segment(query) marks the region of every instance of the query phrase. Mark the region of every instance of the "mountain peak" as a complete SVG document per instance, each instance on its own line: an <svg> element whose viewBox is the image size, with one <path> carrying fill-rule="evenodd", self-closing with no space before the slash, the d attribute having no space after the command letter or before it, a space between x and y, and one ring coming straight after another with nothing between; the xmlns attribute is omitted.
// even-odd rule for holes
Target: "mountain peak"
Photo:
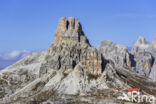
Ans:
<svg viewBox="0 0 156 104"><path fill-rule="evenodd" d="M146 94L156 96L156 86L155 82L156 78L156 63L155 58L156 60L155 50L151 49L151 53L144 49L149 45L143 37L140 37L136 43L138 45L134 47L134 54L129 52L125 46L116 44L110 41L103 41L100 45L98 50L90 45L83 31L78 19L71 17L68 18L62 17L59 22L55 35L55 40L53 45L52 43L47 51L37 53L33 53L14 64L0 71L0 104L17 104L38 103L42 104L53 103L76 103L74 104L81 103L99 103L117 103L121 101L126 104L131 103L130 100L126 101L126 100L131 98L124 97L128 95L124 92L131 87L136 87L141 89ZM12 56L16 56L18 52L14 52ZM119 91L114 90L118 87ZM138 51L141 49L142 51ZM148 79L151 78L152 80Z"/></svg>
<svg viewBox="0 0 156 104"><path fill-rule="evenodd" d="M156 44L156 37L152 42L152 44Z"/></svg>
<svg viewBox="0 0 156 104"><path fill-rule="evenodd" d="M142 51L148 48L149 46L149 45L144 37L139 36L138 40L134 43L134 46L131 52L132 53L134 54L138 52L138 51Z"/></svg>
<svg viewBox="0 0 156 104"><path fill-rule="evenodd" d="M146 45L147 43L146 39L143 37L139 36L138 40L136 41L135 45Z"/></svg>
<svg viewBox="0 0 156 104"><path fill-rule="evenodd" d="M82 27L80 23L77 18L72 17L68 17L67 20L65 17L61 17L58 24L57 30L56 30L54 43L57 43L62 41L63 40L70 40L78 42L86 43L89 44L89 42L84 33L82 29Z"/></svg>

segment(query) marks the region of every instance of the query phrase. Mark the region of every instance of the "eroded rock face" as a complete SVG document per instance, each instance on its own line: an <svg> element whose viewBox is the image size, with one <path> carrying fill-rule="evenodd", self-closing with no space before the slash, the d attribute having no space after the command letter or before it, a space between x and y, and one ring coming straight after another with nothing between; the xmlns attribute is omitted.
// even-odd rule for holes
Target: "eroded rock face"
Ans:
<svg viewBox="0 0 156 104"><path fill-rule="evenodd" d="M86 68L90 73L94 74L98 74L102 73L102 58L100 53L94 48L90 46L89 42L84 34L82 30L81 25L77 19L70 17L69 17L67 21L66 18L61 18L55 35L55 40L48 50L48 53L45 59L45 63L43 63L40 70L41 74L45 74L47 72L46 70L54 69L59 70L73 70L78 63L81 62Z"/></svg>
<svg viewBox="0 0 156 104"><path fill-rule="evenodd" d="M0 84L1 82L0 87L1 91L0 92L0 98L2 98L10 95L14 93L19 89L24 87L28 84L35 80L39 75L39 69L41 65L41 63L44 59L46 52L42 52L38 53L33 53L30 55L22 59L16 63L12 65L4 70L1 70L0 75Z"/></svg>
<svg viewBox="0 0 156 104"><path fill-rule="evenodd" d="M151 94L156 94L156 84L143 77L138 76L133 70L129 70L133 65L133 61L135 57L139 64L135 66L141 67L145 74L149 75L149 69L153 68L151 64L152 56L147 53L136 53L134 58L130 54L125 46L117 45L109 41L102 42L99 48L99 51L95 48L91 46L88 40L84 34L81 25L77 19L71 17L67 19L63 17L60 20L57 30L55 34L55 39L47 51L38 53L34 53L28 56L11 66L1 71L0 72L0 103L3 104L42 104L50 102L53 103L61 103L65 104L74 103L87 103L91 104L94 103L98 104L105 103L115 103L118 97L125 94L125 90L131 87L139 87ZM117 93L114 89L117 88L121 88L121 93ZM147 85L151 85L150 87ZM147 84L144 86L142 85Z"/></svg>
<svg viewBox="0 0 156 104"><path fill-rule="evenodd" d="M143 75L153 80L154 82L156 79L156 66L155 62L156 56L155 40L152 41L152 44L147 43L145 39L146 38L140 37L139 37L137 41L136 41L132 50L131 53L134 57L136 67L135 65L135 68L134 68L139 75Z"/></svg>
<svg viewBox="0 0 156 104"><path fill-rule="evenodd" d="M98 48L98 49L107 60L112 60L115 64L116 66L121 67L121 66L124 67L130 67L132 66L131 57L129 53L128 52L127 47L126 47L122 45L118 45L110 41L106 40L104 40L100 45Z"/></svg>
<svg viewBox="0 0 156 104"><path fill-rule="evenodd" d="M142 74L140 75L144 75L148 77L151 71L151 69L153 65L153 58L151 54L147 52L140 52L136 53L135 57L136 65L136 69L137 73Z"/></svg>
<svg viewBox="0 0 156 104"><path fill-rule="evenodd" d="M145 39L144 37L139 37L137 41L135 43L133 48L131 52L132 54L136 54L137 52L141 52L146 50L149 46L149 45Z"/></svg>
<svg viewBox="0 0 156 104"><path fill-rule="evenodd" d="M76 42L86 43L89 44L88 40L85 35L82 29L80 22L79 23L78 19L71 17L70 16L67 20L65 17L62 17L59 22L55 35L55 38L54 43L56 43L60 42L64 40L69 41L67 40L72 40Z"/></svg>
<svg viewBox="0 0 156 104"><path fill-rule="evenodd" d="M89 91L90 96L98 90L108 89L108 87L115 87L117 86L123 88L122 80L120 83L120 77L115 70L113 64L108 64L107 65L108 61L104 59L101 53L95 48L90 46L89 42L83 32L80 24L77 19L71 17L66 20L65 18L61 18L55 35L55 41L51 45L48 50L43 53L37 53L29 56L14 65L10 66L10 68L4 70L0 75L1 84L0 89L1 87L0 97L3 98L0 102L1 103L41 103L48 100L58 100L58 98L64 99L66 98L62 98L65 94L72 95L86 95ZM104 97L100 99L102 100L106 96L102 96ZM125 89L128 86L124 86ZM87 100L91 102L89 98ZM97 92L96 94L100 96ZM11 72L8 70L12 70ZM127 57L129 56L124 56Z"/></svg>
<svg viewBox="0 0 156 104"><path fill-rule="evenodd" d="M155 50L156 48L156 37L152 42L152 46Z"/></svg>
<svg viewBox="0 0 156 104"><path fill-rule="evenodd" d="M154 62L156 57L154 56L156 56L154 51L155 51L154 45L154 41L153 40L152 44L148 44L145 39L146 38L140 37L139 37L137 41L135 43L133 48L131 52L134 55L134 59L136 63L135 69L138 74L143 75L147 77L149 77L153 80L155 80L156 78L156 76L154 76L155 70L154 71L155 64Z"/></svg>

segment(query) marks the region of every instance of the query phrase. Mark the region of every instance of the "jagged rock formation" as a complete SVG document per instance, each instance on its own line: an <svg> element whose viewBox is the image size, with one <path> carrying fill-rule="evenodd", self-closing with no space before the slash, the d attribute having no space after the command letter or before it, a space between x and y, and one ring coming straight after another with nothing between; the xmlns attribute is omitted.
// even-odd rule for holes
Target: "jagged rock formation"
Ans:
<svg viewBox="0 0 156 104"><path fill-rule="evenodd" d="M144 37L139 37L137 41L135 43L133 48L131 52L132 54L136 54L137 52L144 51L149 47L149 44L147 42Z"/></svg>
<svg viewBox="0 0 156 104"><path fill-rule="evenodd" d="M153 40L152 44L148 44L145 39L146 38L140 37L139 38L134 45L134 46L131 52L134 56L134 59L136 63L135 70L136 70L138 74L143 75L152 79L152 80L156 80L156 75L155 77L156 69L155 71L156 66L155 62L156 54L155 55L156 48L154 47L155 45L155 41Z"/></svg>
<svg viewBox="0 0 156 104"><path fill-rule="evenodd" d="M85 35L84 34L80 24L77 19L69 17L67 21L64 17L62 19L61 17L55 36L55 40L48 50L48 53L45 59L45 63L42 64L40 71L41 73L45 72L45 68L47 70L51 70L47 68L49 68L58 70L62 69L67 71L72 70L74 69L76 65L80 63L85 66L87 70L89 70L90 73L99 74L102 72L102 61L101 54L95 48L91 47L89 42Z"/></svg>
<svg viewBox="0 0 156 104"><path fill-rule="evenodd" d="M104 40L100 45L98 48L100 52L101 52L105 59L110 60L112 60L115 64L117 67L130 67L132 66L132 62L131 57L127 49L128 48L122 45L118 45L110 41L106 40Z"/></svg>
<svg viewBox="0 0 156 104"><path fill-rule="evenodd" d="M2 71L2 77L7 74L11 74L7 71L12 70L12 67L15 68L19 67L18 69L13 70L14 75L9 76L14 79L18 85L16 85L14 89L13 86L9 83L13 80L5 79L9 82L3 82L1 87L5 93L1 94L3 99L1 103L15 103L20 98L20 102L25 102L33 100L37 102L38 98L44 95L40 100L47 100L46 95L47 93L54 94L50 91L54 91L58 94L78 94L108 88L107 84L105 82L105 75L102 75L103 67L105 67L105 63L101 55L96 48L91 47L89 42L83 32L81 25L77 19L71 17L67 19L67 21L64 17L60 19L59 24L57 30L55 34L55 38L54 43L52 43L48 50L43 53L38 53L37 56L33 54L25 58L19 62L9 68ZM13 92L7 92L6 88L7 89ZM33 64L38 62L39 61L38 65ZM35 72L32 72L29 70L33 70ZM20 69L21 64L23 65ZM28 67L31 66L35 68ZM12 87L7 87L11 85ZM29 75L28 71L30 71ZM25 101L25 97L27 100ZM34 95L34 97L31 96ZM19 79L19 84L18 82ZM20 87L20 92L19 90Z"/></svg>
<svg viewBox="0 0 156 104"><path fill-rule="evenodd" d="M89 44L88 40L84 34L84 31L83 33L81 25L78 20L78 19L70 17L66 20L66 18L64 17L62 17L59 22L55 35L55 38L54 43L56 43L64 40L68 41L69 40L71 41L72 40L76 42L79 42Z"/></svg>
<svg viewBox="0 0 156 104"><path fill-rule="evenodd" d="M4 98L2 97L10 95L14 93L18 90L18 89L23 87L30 83L38 77L39 73L39 69L41 65L41 61L43 61L45 56L46 52L43 52L39 53L34 53L21 60L7 68L3 70L1 70L0 75L0 98Z"/></svg>
<svg viewBox="0 0 156 104"><path fill-rule="evenodd" d="M134 66L141 67L143 71L146 75L150 76L150 70L154 66L148 63L153 62L152 55L145 53L139 53L139 55L137 50L134 54L129 53L125 46L117 45L109 41L103 41L100 46L98 50L91 46L82 29L81 25L77 19L70 17L67 19L64 17L62 17L59 22L55 35L55 39L47 51L38 53L34 53L28 56L11 66L1 71L0 72L0 104L30 104L61 103L66 104L73 103L77 104L82 103L87 103L91 104L94 103L99 104L103 103L130 104L129 102L117 100L117 97L123 94L127 88L132 87L139 87L143 89L143 91L149 94L156 95L156 84L147 78L143 76L138 76L133 68ZM117 93L114 89L117 88L121 88L121 93ZM141 39L141 43L145 43L143 39ZM136 65L133 64L137 61Z"/></svg>
<svg viewBox="0 0 156 104"><path fill-rule="evenodd" d="M136 65L136 69L134 70L138 71L136 72L142 75L149 76L149 74L150 74L153 63L153 58L151 54L147 52L140 52L136 53L135 57Z"/></svg>

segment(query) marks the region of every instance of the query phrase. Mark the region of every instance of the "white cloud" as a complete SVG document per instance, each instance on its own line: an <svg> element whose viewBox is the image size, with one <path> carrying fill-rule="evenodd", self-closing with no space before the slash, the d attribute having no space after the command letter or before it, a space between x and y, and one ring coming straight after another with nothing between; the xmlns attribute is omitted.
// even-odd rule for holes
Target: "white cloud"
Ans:
<svg viewBox="0 0 156 104"><path fill-rule="evenodd" d="M30 54L32 52L25 50L21 50L23 51L14 50L16 51L13 51L9 53L0 54L0 69L2 69L14 63L24 57Z"/></svg>
<svg viewBox="0 0 156 104"><path fill-rule="evenodd" d="M22 51L18 51L16 50L9 53L1 54L0 55L0 59L3 60L13 60L17 58L21 58L25 56L26 56L32 52L24 50Z"/></svg>

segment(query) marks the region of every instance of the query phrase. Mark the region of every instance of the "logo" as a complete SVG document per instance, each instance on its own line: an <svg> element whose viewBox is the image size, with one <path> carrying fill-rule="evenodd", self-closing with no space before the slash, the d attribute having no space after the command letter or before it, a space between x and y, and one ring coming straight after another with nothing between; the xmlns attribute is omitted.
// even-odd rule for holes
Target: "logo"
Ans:
<svg viewBox="0 0 156 104"><path fill-rule="evenodd" d="M133 95L132 93L132 96L130 98L132 102L143 103L144 102L149 103L153 103L154 104L155 102L155 97L151 95Z"/></svg>
<svg viewBox="0 0 156 104"><path fill-rule="evenodd" d="M139 103L146 103L155 104L155 100L156 100L154 96L150 95L147 95L143 94L142 90L139 88L129 88L127 94L123 92L122 93L123 96L119 96L118 99L123 100L132 101L130 102ZM120 92L119 88L116 88L116 91L119 92Z"/></svg>

